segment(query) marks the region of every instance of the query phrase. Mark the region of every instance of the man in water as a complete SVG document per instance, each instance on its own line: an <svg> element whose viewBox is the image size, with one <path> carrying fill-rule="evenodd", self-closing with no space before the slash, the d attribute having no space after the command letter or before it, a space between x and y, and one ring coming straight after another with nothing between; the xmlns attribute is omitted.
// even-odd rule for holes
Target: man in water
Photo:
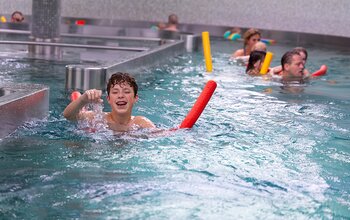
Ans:
<svg viewBox="0 0 350 220"><path fill-rule="evenodd" d="M310 74L306 74L304 73L305 63L302 57L299 52L293 50L287 52L282 56L281 61L282 71L280 75L282 76L282 82L287 82L285 83L292 82L297 82L302 83L310 77Z"/></svg>
<svg viewBox="0 0 350 220"><path fill-rule="evenodd" d="M148 118L141 116L131 116L133 105L137 102L138 98L137 92L138 90L138 86L134 78L130 74L118 72L112 75L107 84L107 100L111 107L112 111L103 113L104 119L110 129L119 132L133 130L140 128L155 128L155 126ZM92 121L96 116L96 112L84 110L83 108L89 103L102 103L103 101L101 98L102 94L101 90L92 89L86 91L77 99L71 102L65 109L63 113L65 118L72 121L81 120L87 120Z"/></svg>
<svg viewBox="0 0 350 220"><path fill-rule="evenodd" d="M302 47L296 47L290 51L293 51L299 53L304 63L303 76L306 77L310 77L311 75L309 71L305 68L307 59L308 58L308 54L306 49ZM282 72L282 65L271 68L270 73L272 76L275 75L280 75Z"/></svg>
<svg viewBox="0 0 350 220"><path fill-rule="evenodd" d="M305 63L302 57L298 51L293 50L287 52L282 56L281 61L282 71L280 75L282 76L281 82L284 84L283 89L292 93L298 93L303 92L304 88L298 85L302 84L309 79L310 75L308 74L304 74Z"/></svg>

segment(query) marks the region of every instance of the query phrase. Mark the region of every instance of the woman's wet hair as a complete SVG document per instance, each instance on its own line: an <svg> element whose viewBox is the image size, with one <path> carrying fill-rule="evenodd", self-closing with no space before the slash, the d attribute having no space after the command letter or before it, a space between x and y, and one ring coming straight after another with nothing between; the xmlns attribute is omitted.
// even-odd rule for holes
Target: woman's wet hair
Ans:
<svg viewBox="0 0 350 220"><path fill-rule="evenodd" d="M248 73L254 69L254 64L260 60L262 62L264 61L266 54L266 52L262 51L252 51L249 58L248 64L246 69L246 73Z"/></svg>
<svg viewBox="0 0 350 220"><path fill-rule="evenodd" d="M252 28L248 29L244 34L243 37L244 41L244 45L248 45L247 44L249 40L252 36L257 35L261 36L261 34L259 30L254 28Z"/></svg>
<svg viewBox="0 0 350 220"><path fill-rule="evenodd" d="M134 77L133 77L128 73L116 72L118 73L114 73L110 78L107 85L107 93L109 96L110 89L114 87L115 85L119 85L125 83L126 83L132 87L134 92L134 96L136 96L138 91L138 86Z"/></svg>

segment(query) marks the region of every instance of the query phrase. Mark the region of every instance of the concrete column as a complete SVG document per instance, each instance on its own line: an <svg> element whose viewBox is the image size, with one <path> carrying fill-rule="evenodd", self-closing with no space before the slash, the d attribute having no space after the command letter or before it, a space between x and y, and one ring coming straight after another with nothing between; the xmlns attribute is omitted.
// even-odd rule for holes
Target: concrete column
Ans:
<svg viewBox="0 0 350 220"><path fill-rule="evenodd" d="M61 9L61 0L32 0L32 18L31 33L30 40L40 42L58 42L60 39L60 31ZM29 45L29 51L31 54L46 55L60 55L61 53L60 48L55 46L49 46Z"/></svg>

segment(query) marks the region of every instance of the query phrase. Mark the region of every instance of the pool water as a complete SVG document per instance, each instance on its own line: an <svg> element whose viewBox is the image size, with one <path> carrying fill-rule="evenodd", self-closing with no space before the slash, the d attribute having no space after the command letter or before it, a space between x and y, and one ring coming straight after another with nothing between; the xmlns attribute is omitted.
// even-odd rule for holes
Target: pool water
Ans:
<svg viewBox="0 0 350 220"><path fill-rule="evenodd" d="M328 74L301 86L301 93L291 93L283 89L279 83L245 75L243 67L230 64L227 59L232 51L240 47L239 43L217 40L211 44L214 70L211 74L206 73L202 53L186 54L168 60L167 64L135 72L139 87L139 100L134 110L134 115L143 115L149 118L160 128L167 129L178 126L187 114L208 80L213 78L218 84L217 89L195 126L189 130L179 130L164 136L153 136L146 131L129 134L113 135L107 132L87 133L63 118L62 113L69 100L69 91L65 90L65 66L69 61L58 62L28 59L24 56L0 55L0 81L42 83L50 86L50 114L45 120L36 120L27 123L8 137L0 141L0 219L20 218L31 219L69 218L174 219L317 219L350 218L350 74L350 51L306 45L309 55L307 67L311 72L317 70L321 64L328 64ZM284 44L268 47L275 55L272 65L278 65L281 54L295 45ZM111 110L105 102L105 111Z"/></svg>

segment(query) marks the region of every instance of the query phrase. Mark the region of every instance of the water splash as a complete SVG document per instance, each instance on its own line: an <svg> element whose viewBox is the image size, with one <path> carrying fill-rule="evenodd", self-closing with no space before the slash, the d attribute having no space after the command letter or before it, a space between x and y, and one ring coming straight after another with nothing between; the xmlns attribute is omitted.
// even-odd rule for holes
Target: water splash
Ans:
<svg viewBox="0 0 350 220"><path fill-rule="evenodd" d="M105 119L105 114L103 111L103 104L101 103L91 103L86 106L85 112L86 111L90 111L93 113L93 117L90 119L79 120L77 125L79 129L83 130L89 133L104 133L109 130L108 127L107 123Z"/></svg>

